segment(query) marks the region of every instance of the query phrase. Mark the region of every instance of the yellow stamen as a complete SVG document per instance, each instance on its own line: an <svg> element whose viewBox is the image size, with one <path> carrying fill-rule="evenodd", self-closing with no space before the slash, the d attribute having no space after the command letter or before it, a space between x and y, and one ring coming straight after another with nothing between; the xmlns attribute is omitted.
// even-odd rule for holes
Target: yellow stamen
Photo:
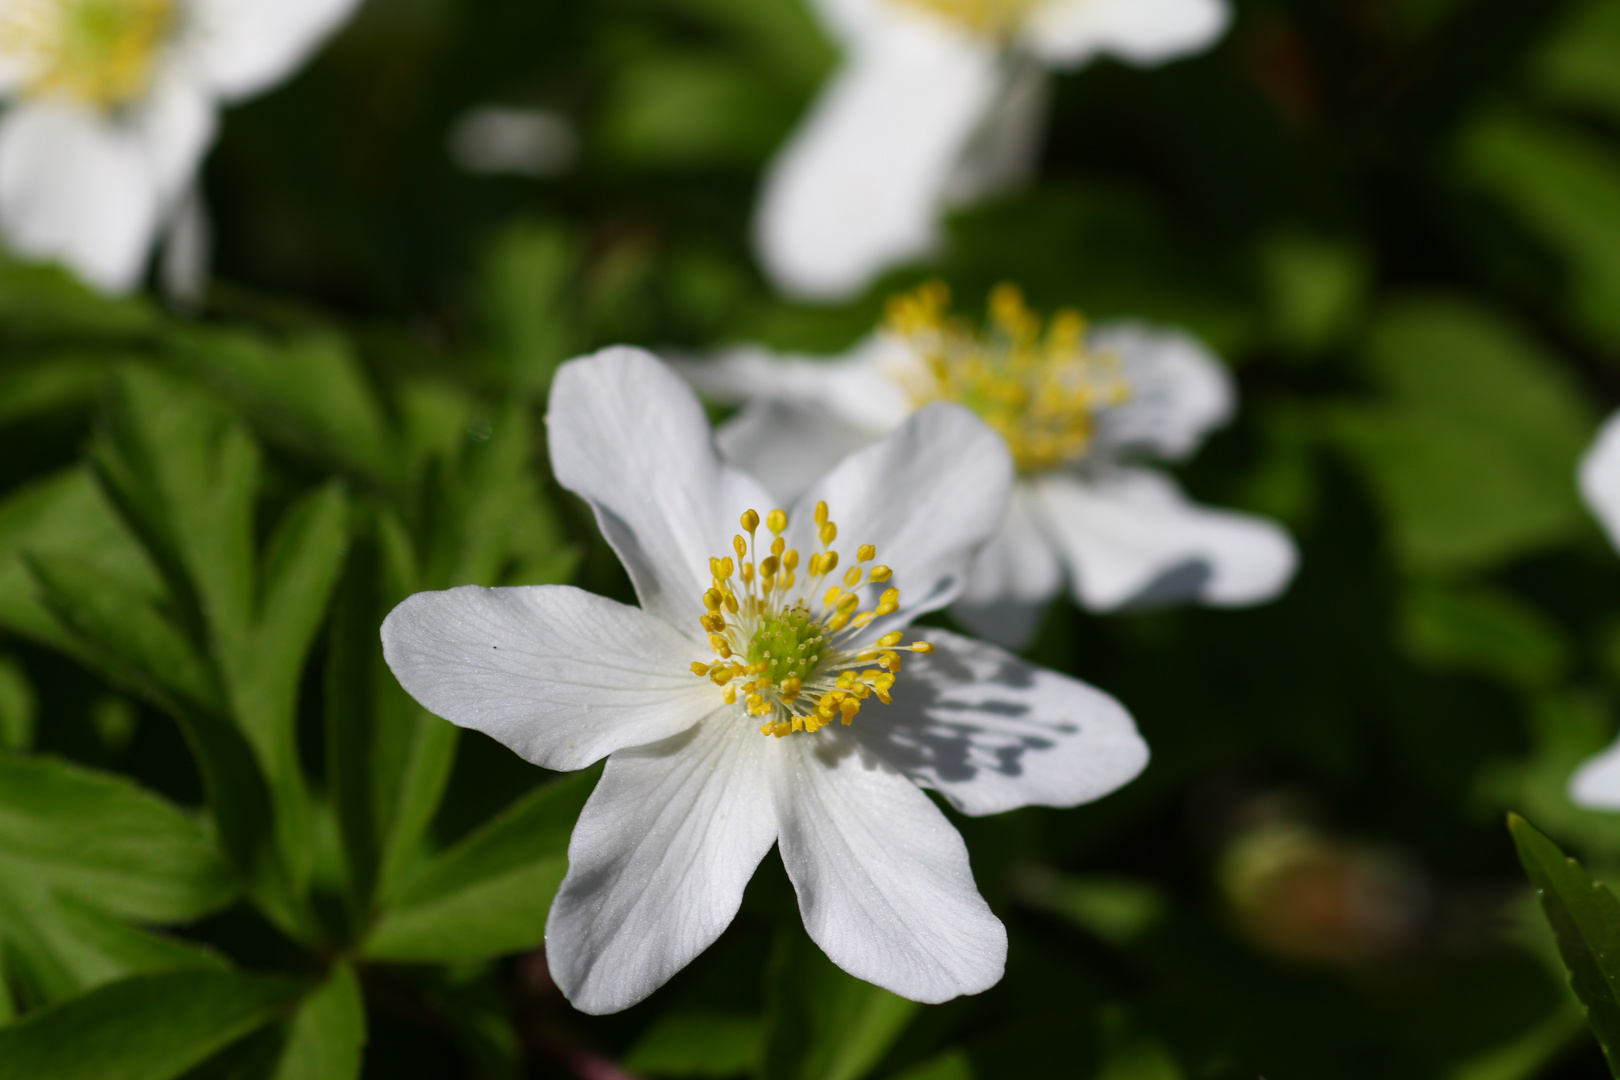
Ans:
<svg viewBox="0 0 1620 1080"><path fill-rule="evenodd" d="M100 109L115 109L143 96L151 85L157 60L177 24L175 0L12 0L0 14L0 57L18 66L24 74L22 96L61 99Z"/></svg>

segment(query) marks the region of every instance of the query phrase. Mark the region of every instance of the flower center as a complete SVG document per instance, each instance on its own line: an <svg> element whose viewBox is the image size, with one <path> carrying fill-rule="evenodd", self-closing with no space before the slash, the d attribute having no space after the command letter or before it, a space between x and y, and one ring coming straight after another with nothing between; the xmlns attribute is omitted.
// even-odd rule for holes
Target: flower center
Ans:
<svg viewBox="0 0 1620 1080"><path fill-rule="evenodd" d="M872 544L857 548L857 562L834 581L841 557L832 547L838 532L823 501L814 510L821 550L810 555L801 580L799 551L786 548L787 513L773 509L764 520L772 536L767 557L758 558L757 531L762 518L750 509L739 520L748 537L738 534L732 542L736 557L710 558L712 585L704 594L702 624L717 660L693 662L691 671L721 687L724 702L734 705L740 692L749 716L768 718L760 733L780 737L799 731L816 732L836 719L848 726L871 696L887 705L900 663L899 652L931 653L934 646L924 641L901 646L902 634L896 631L861 644L861 632L875 620L899 610L899 589L885 587L870 610L860 611L862 595L888 583L893 573L884 565L865 566L877 557Z"/></svg>
<svg viewBox="0 0 1620 1080"><path fill-rule="evenodd" d="M968 30L972 34L1002 42L1011 40L1021 28L1026 18L1043 0L894 0L913 9L920 9Z"/></svg>
<svg viewBox="0 0 1620 1080"><path fill-rule="evenodd" d="M1086 322L1076 310L1059 310L1044 328L1015 286L1004 284L992 291L987 322L982 331L949 315L950 293L942 282L933 282L891 299L884 329L904 342L923 363L892 374L919 407L935 401L955 401L970 408L1003 437L1021 474L1043 473L1082 456L1090 448L1097 414L1127 401L1131 391L1114 354L1090 349L1085 342Z"/></svg>
<svg viewBox="0 0 1620 1080"><path fill-rule="evenodd" d="M101 108L117 107L139 97L149 86L156 55L172 31L175 20L175 0L14 0L0 17L0 55L21 61L27 69L23 93L36 97L58 97Z"/></svg>

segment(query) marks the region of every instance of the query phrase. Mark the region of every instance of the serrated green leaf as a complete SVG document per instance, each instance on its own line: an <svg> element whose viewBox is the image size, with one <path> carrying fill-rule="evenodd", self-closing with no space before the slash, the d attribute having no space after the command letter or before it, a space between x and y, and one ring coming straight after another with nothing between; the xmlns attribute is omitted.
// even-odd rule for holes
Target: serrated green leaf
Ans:
<svg viewBox="0 0 1620 1080"><path fill-rule="evenodd" d="M1594 882L1580 865L1517 814L1509 814L1508 824L1522 864L1540 896L1544 913L1552 924L1573 990L1585 1008L1588 1021L1596 1035L1613 1072L1620 1074L1620 903L1604 885Z"/></svg>
<svg viewBox="0 0 1620 1080"><path fill-rule="evenodd" d="M847 974L831 962L798 927L782 931L768 976L765 1056L763 1074L764 1080L859 1080L873 1071L921 1006Z"/></svg>
<svg viewBox="0 0 1620 1080"><path fill-rule="evenodd" d="M363 1049L366 1039L366 1022L364 1004L357 978L349 965L341 964L334 968L328 980L304 999L289 1022L286 1039L274 1069L270 1074L271 1080L356 1080L360 1075Z"/></svg>
<svg viewBox="0 0 1620 1080"><path fill-rule="evenodd" d="M366 955L377 959L454 962L483 959L539 945L551 899L566 872L568 838L600 771L594 768L537 790L413 875L388 902L365 946Z"/></svg>
<svg viewBox="0 0 1620 1080"><path fill-rule="evenodd" d="M227 904L235 892L210 836L199 824L157 796L123 778L48 759L0 758L0 873L52 887L129 919L173 923L196 918Z"/></svg>
<svg viewBox="0 0 1620 1080"><path fill-rule="evenodd" d="M215 1052L268 1023L297 995L296 983L228 972L179 972L134 977L101 987L81 997L33 1014L0 1030L0 1080L171 1080L212 1056Z"/></svg>

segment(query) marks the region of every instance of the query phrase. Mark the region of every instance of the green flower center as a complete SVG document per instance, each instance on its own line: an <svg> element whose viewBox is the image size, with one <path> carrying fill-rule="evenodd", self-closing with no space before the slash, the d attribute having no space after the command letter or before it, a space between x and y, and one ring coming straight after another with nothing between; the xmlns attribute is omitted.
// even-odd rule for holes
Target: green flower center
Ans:
<svg viewBox="0 0 1620 1080"><path fill-rule="evenodd" d="M810 612L807 606L802 604L763 620L751 639L746 654L748 665L762 665L762 671L777 685L790 677L808 680L817 670L828 644L824 626Z"/></svg>

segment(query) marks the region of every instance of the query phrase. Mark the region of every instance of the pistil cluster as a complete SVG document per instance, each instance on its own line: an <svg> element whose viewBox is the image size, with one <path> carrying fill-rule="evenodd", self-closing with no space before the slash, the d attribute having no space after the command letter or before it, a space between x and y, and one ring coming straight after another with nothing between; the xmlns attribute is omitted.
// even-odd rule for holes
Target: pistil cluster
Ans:
<svg viewBox="0 0 1620 1080"><path fill-rule="evenodd" d="M29 96L60 98L99 108L114 108L141 96L150 84L155 59L172 32L177 15L175 0L13 0L0 15L0 56L20 61L28 73L24 89Z"/></svg>
<svg viewBox="0 0 1620 1080"><path fill-rule="evenodd" d="M954 401L971 408L1003 437L1021 474L1041 473L1083 456L1092 442L1097 413L1125 402L1131 393L1114 354L1087 347L1085 317L1071 309L1060 310L1044 327L1015 286L1003 284L991 293L988 318L982 330L949 315L950 292L942 282L932 282L890 300L885 329L905 342L922 362L919 367L894 373L918 407L936 401Z"/></svg>
<svg viewBox="0 0 1620 1080"><path fill-rule="evenodd" d="M837 720L848 726L871 697L887 705L901 662L900 652L931 653L934 646L921 640L902 646L903 634L894 631L864 645L858 642L862 629L899 609L899 588L886 586L871 609L862 611L862 593L888 584L893 574L888 566L874 564L876 548L869 544L858 546L855 563L838 576L840 553L832 547L839 533L824 501L815 507L815 525L821 549L809 555L800 576L800 552L786 547L787 513L773 509L763 520L772 537L763 558L758 545L759 514L750 508L739 520L744 532L733 538L734 557L710 558L712 585L702 596L705 612L700 621L717 659L692 663L691 671L721 687L725 703L734 705L740 696L750 717L766 718L760 733L782 738L797 731L815 732Z"/></svg>
<svg viewBox="0 0 1620 1080"><path fill-rule="evenodd" d="M979 36L1005 43L1015 37L1028 15L1043 0L898 0L913 8L918 8L943 18Z"/></svg>

